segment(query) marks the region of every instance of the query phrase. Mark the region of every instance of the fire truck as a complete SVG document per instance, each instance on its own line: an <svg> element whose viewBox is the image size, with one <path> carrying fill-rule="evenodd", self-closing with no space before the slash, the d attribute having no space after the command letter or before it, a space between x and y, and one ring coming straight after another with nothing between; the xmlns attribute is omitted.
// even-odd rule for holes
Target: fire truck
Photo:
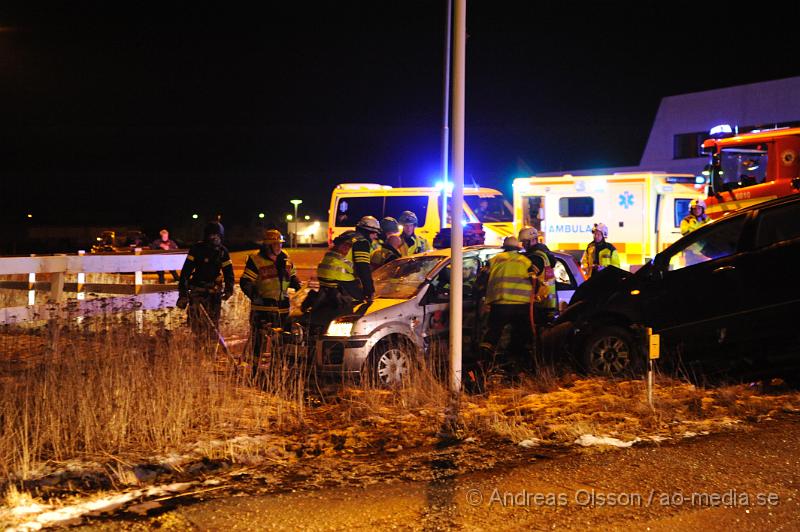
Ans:
<svg viewBox="0 0 800 532"><path fill-rule="evenodd" d="M788 128L754 131L735 135L729 125L714 127L710 132L711 138L703 142L701 150L712 158L703 173L710 178L709 196L706 200L706 213L712 219L721 217L730 212L761 202L800 192L800 177L798 173L798 154L800 150L800 128Z"/></svg>

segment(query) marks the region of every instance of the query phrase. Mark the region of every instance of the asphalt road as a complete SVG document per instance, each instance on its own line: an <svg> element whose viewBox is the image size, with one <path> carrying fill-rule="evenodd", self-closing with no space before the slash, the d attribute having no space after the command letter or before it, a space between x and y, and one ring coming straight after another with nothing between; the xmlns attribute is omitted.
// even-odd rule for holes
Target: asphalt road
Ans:
<svg viewBox="0 0 800 532"><path fill-rule="evenodd" d="M577 451L555 458L544 458L532 448L530 461L479 473L459 474L458 464L439 459L430 465L438 472L433 482L386 482L362 488L346 487L251 496L243 492L174 508L164 515L136 521L101 521L82 528L89 530L109 529L142 530L152 527L198 530L371 530L376 529L425 530L549 530L554 529L599 530L800 530L800 416L788 414L781 419L746 426L741 430L666 444L646 446L608 452Z"/></svg>

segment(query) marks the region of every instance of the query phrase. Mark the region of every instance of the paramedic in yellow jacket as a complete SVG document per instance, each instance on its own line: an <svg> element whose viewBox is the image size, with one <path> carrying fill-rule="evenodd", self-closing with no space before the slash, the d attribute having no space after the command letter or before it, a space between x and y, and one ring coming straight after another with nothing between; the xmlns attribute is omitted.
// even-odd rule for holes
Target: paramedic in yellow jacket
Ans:
<svg viewBox="0 0 800 532"><path fill-rule="evenodd" d="M557 302L556 281L554 273L555 259L546 245L539 242L539 233L534 227L525 227L520 230L518 238L524 249L525 256L531 261L533 269L535 282L534 293L534 324L538 327L548 324L554 320L557 310Z"/></svg>
<svg viewBox="0 0 800 532"><path fill-rule="evenodd" d="M295 268L288 255L282 249L283 237L277 229L265 230L262 246L258 252L248 257L244 272L240 280L240 286L243 292L251 301L251 336L253 340L254 354L259 354L261 350L261 327L270 322L274 328L287 327L290 308L288 288L299 290L301 286Z"/></svg>
<svg viewBox="0 0 800 532"><path fill-rule="evenodd" d="M608 229L606 225L602 223L596 223L593 229L593 242L589 244L581 260L581 266L588 280L594 272L595 273L609 266L620 267L620 263L619 256L614 246L606 241L608 234Z"/></svg>
<svg viewBox="0 0 800 532"><path fill-rule="evenodd" d="M400 251L405 255L410 255L427 251L429 250L428 242L425 238L416 234L415 231L418 224L418 219L414 212L408 211L404 211L398 219L398 223L403 227L401 235L402 242Z"/></svg>
<svg viewBox="0 0 800 532"><path fill-rule="evenodd" d="M682 219L680 226L681 234L684 236L692 232L710 221L705 213L706 203L700 199L696 199L691 202L689 214Z"/></svg>
<svg viewBox="0 0 800 532"><path fill-rule="evenodd" d="M531 357L526 347L533 336L530 320L530 307L533 294L533 270L531 261L521 253L519 242L516 237L511 236L504 239L502 252L491 258L488 265L489 274L486 291L486 304L490 306L487 331L481 344L482 356L487 363L491 361L505 326L512 326L511 340L507 353L507 364L512 372L518 372L530 369Z"/></svg>

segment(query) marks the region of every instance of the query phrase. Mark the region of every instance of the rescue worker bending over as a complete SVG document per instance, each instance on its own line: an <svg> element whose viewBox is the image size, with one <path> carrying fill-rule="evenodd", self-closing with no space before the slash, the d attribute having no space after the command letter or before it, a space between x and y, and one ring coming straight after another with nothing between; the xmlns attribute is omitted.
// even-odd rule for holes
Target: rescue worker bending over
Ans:
<svg viewBox="0 0 800 532"><path fill-rule="evenodd" d="M557 308L556 279L553 271L555 260L547 246L538 241L539 233L535 228L527 227L520 230L518 239L524 248L526 257L531 261L534 275L534 323L536 327L547 325L555 319Z"/></svg>
<svg viewBox="0 0 800 532"><path fill-rule="evenodd" d="M211 339L216 333L213 328L218 328L222 301L232 297L234 284L234 274L228 250L222 244L224 229L219 222L209 222L204 229L204 239L191 246L181 271L179 282L179 297L176 305L182 309L187 308L188 322L194 334L200 339L204 338ZM209 324L202 309L208 314L213 325Z"/></svg>
<svg viewBox="0 0 800 532"><path fill-rule="evenodd" d="M609 266L620 267L620 263L619 256L614 246L606 241L608 234L608 229L606 225L602 223L596 223L593 229L593 241L587 247L581 260L581 265L587 280L593 274Z"/></svg>
<svg viewBox="0 0 800 532"><path fill-rule="evenodd" d="M710 221L705 213L706 203L700 199L695 199L690 204L689 214L681 220L680 229L682 235L687 235Z"/></svg>
<svg viewBox="0 0 800 532"><path fill-rule="evenodd" d="M404 256L428 251L429 247L426 239L416 234L415 230L418 224L418 218L412 211L404 211L400 216L398 221L403 227L401 237L403 242L401 251Z"/></svg>
<svg viewBox="0 0 800 532"><path fill-rule="evenodd" d="M372 243L377 240L378 235L380 231L380 226L378 221L375 217L369 216L365 216L356 224L356 228L352 240L352 246L349 258L352 260L355 277L361 282L362 300L371 302L374 294L374 287L372 277L372 270L370 261L370 257L372 250Z"/></svg>
<svg viewBox="0 0 800 532"><path fill-rule="evenodd" d="M355 231L347 231L333 240L333 245L325 255L317 268L317 276L320 287L319 296L312 306L316 309L322 306L330 308L343 309L348 308L352 311L352 302L363 299L363 295L360 284L356 279L351 252Z"/></svg>
<svg viewBox="0 0 800 532"><path fill-rule="evenodd" d="M282 250L283 236L277 229L265 230L262 244L258 252L249 256L240 283L241 290L251 301L250 323L254 357L258 357L261 352L262 340L261 329L269 323L275 328L287 328L289 319L290 304L288 288L299 290L301 286L296 270L287 253Z"/></svg>
<svg viewBox="0 0 800 532"><path fill-rule="evenodd" d="M372 269L374 270L386 263L402 256L400 249L402 241L399 235L400 232L399 225L395 219L390 217L386 217L380 221L381 230L381 234L379 238L379 247L372 251L370 260Z"/></svg>
<svg viewBox="0 0 800 532"><path fill-rule="evenodd" d="M486 293L486 304L490 306L488 322L488 329L480 346L485 361L491 363L495 350L506 325L512 326L511 340L507 354L507 363L513 373L530 370L532 358L529 354L526 347L531 339L530 307L533 287L532 283L533 269L531 261L520 252L519 242L516 237L510 236L504 239L503 246L504 251L491 258L488 265L488 277Z"/></svg>

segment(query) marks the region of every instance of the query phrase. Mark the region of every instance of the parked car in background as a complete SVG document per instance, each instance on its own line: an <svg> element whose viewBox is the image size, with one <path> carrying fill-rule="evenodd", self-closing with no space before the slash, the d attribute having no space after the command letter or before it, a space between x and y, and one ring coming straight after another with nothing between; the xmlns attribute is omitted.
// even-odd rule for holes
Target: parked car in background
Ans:
<svg viewBox="0 0 800 532"><path fill-rule="evenodd" d="M669 367L681 370L693 379L743 377L796 376L800 363L800 328L796 325L800 310L800 284L797 280L797 265L800 258L800 196L790 196L738 211L699 229L674 243L633 275L612 267L594 276L577 290L570 304L544 338L548 345L572 355L588 372L617 375L641 368L644 363L643 345L645 326L661 335L662 358Z"/></svg>
<svg viewBox="0 0 800 532"><path fill-rule="evenodd" d="M352 315L343 316L331 322L323 336L317 342L315 363L321 372L356 376L365 373L378 384L389 386L399 384L407 375L413 364L424 361L431 353L431 347L439 340L446 341L449 333L450 249L440 249L391 261L372 273L377 293L372 303L360 306ZM477 343L476 334L480 334L479 299L475 289L478 272L491 257L503 250L498 246L475 246L464 248L464 303L463 336L465 349ZM584 278L579 267L570 255L557 253L554 271L557 279L557 295L567 302Z"/></svg>

